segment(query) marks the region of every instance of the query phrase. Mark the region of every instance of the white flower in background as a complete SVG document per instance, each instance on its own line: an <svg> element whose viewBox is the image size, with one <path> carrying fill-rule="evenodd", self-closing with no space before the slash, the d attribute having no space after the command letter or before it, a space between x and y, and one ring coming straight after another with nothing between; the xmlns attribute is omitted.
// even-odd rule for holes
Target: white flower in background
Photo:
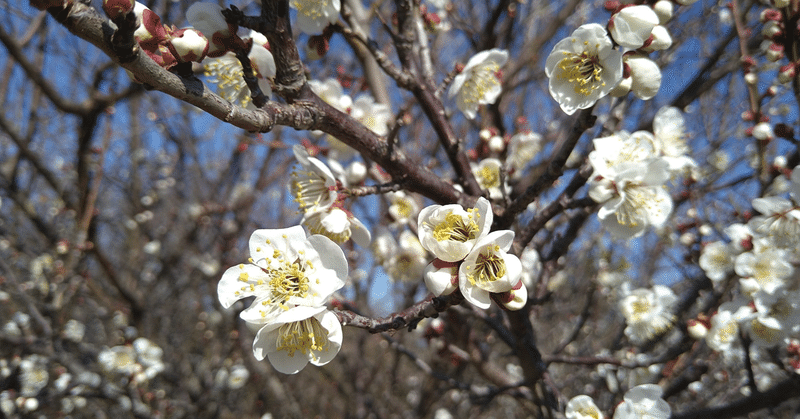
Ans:
<svg viewBox="0 0 800 419"><path fill-rule="evenodd" d="M243 69L240 62L231 51L219 57L205 60L205 75L209 77L208 81L217 85L219 95L225 99L240 106L250 109L256 109L252 104L251 93L243 78ZM260 89L268 98L272 94L270 80L276 75L276 69L273 57L269 50L263 45L254 42L248 55Z"/></svg>
<svg viewBox="0 0 800 419"><path fill-rule="evenodd" d="M760 234L761 236L770 238L776 247L781 248L795 248L800 247L800 208L791 201L781 197L775 196L763 198L757 198L752 201L753 208L764 215L754 217L748 222L748 226L755 232Z"/></svg>
<svg viewBox="0 0 800 419"><path fill-rule="evenodd" d="M331 206L337 199L336 187L337 183L331 170L322 162L318 159L309 155L307 150L302 145L294 145L293 150L295 157L301 165L301 169L292 172L291 176L290 189L303 212L327 208Z"/></svg>
<svg viewBox="0 0 800 419"><path fill-rule="evenodd" d="M419 281L428 262L429 258L427 251L423 248L416 235L405 229L401 234L394 250L384 265L383 265L389 275L395 280L408 281Z"/></svg>
<svg viewBox="0 0 800 419"><path fill-rule="evenodd" d="M790 194L794 202L800 202L800 165L794 168L791 174L790 179L791 182L790 187Z"/></svg>
<svg viewBox="0 0 800 419"><path fill-rule="evenodd" d="M243 365L239 364L232 366L229 374L227 378L227 387L231 389L238 389L243 387L247 382L250 376L249 370Z"/></svg>
<svg viewBox="0 0 800 419"><path fill-rule="evenodd" d="M744 298L740 298L736 300L722 304L710 320L711 326L705 337L707 343L713 350L721 352L729 352L739 340L739 322L751 316L753 310Z"/></svg>
<svg viewBox="0 0 800 419"><path fill-rule="evenodd" d="M653 135L654 149L669 163L671 172L680 171L686 168L696 166L696 164L687 154L691 151L686 141L687 134L686 133L685 122L682 113L676 107L663 107L654 115L653 126Z"/></svg>
<svg viewBox="0 0 800 419"><path fill-rule="evenodd" d="M304 368L309 362L320 367L330 362L338 353L341 347L342 339L342 328L335 314L323 307L312 307L298 306L283 312L270 323L261 328L257 333L253 346L254 355L258 360L262 360L266 357L276 370L285 374L295 374Z"/></svg>
<svg viewBox="0 0 800 419"><path fill-rule="evenodd" d="M241 312L240 317L249 323L264 324L295 305L317 307L323 305L334 292L344 286L348 269L347 262L341 248L326 237L317 235L307 237L302 227L296 226L287 229L257 230L250 237L249 245L251 257L249 263L237 265L226 270L218 285L218 297L223 307L228 308L240 299L252 296L256 297L250 307Z"/></svg>
<svg viewBox="0 0 800 419"><path fill-rule="evenodd" d="M434 205L427 207L420 212L418 219L418 234L422 246L437 258L447 262L456 262L464 259L472 249L477 241L488 233L492 223L493 215L489 201L482 197L477 200L475 208L466 210L459 204L442 205Z"/></svg>
<svg viewBox="0 0 800 419"><path fill-rule="evenodd" d="M612 178L620 172L644 162L649 161L656 157L655 143L652 135L645 131L638 131L632 134L623 130L609 136L593 139L594 149L588 156L596 175L606 178Z"/></svg>
<svg viewBox="0 0 800 419"><path fill-rule="evenodd" d="M652 384L643 384L628 390L624 396L624 400L616 409L614 413L613 419L668 419L671 415L671 409L669 405L662 397L663 391L658 385Z"/></svg>
<svg viewBox="0 0 800 419"><path fill-rule="evenodd" d="M754 240L754 247L752 251L742 253L736 257L734 267L736 274L740 276L741 291L749 295L760 290L771 293L787 285L786 280L794 271L793 267L787 260L789 255L785 250L772 247L765 239Z"/></svg>
<svg viewBox="0 0 800 419"><path fill-rule="evenodd" d="M781 290L772 294L757 291L753 296L756 312L749 326L749 334L753 342L761 346L771 346L782 343L791 336L796 336L800 329L800 290Z"/></svg>
<svg viewBox="0 0 800 419"><path fill-rule="evenodd" d="M512 136L509 141L506 162L506 171L507 169L513 178L518 178L522 175L524 167L542 150L542 135L527 131L525 132L520 132Z"/></svg>
<svg viewBox="0 0 800 419"><path fill-rule="evenodd" d="M340 204L336 203L331 206L306 212L301 220L301 224L307 228L311 234L317 234L325 236L335 242L340 244L352 238L354 242L363 247L368 247L371 240L371 234L361 221L356 218L352 213L342 208Z"/></svg>
<svg viewBox="0 0 800 419"><path fill-rule="evenodd" d="M650 36L652 31L659 23L659 17L650 6L643 5L626 7L611 16L608 26L612 37L618 44L626 48L633 49L637 49L643 46Z"/></svg>
<svg viewBox="0 0 800 419"><path fill-rule="evenodd" d="M20 373L19 377L20 391L20 395L24 397L35 397L40 391L46 387L49 381L49 374L47 368L47 359L41 356L33 354L23 359L19 362Z"/></svg>
<svg viewBox="0 0 800 419"><path fill-rule="evenodd" d="M663 186L669 177L668 163L662 159L651 159L646 162L625 165L624 170L600 181L592 181L588 195L598 202L604 202L598 213L598 218L603 226L618 238L631 238L641 236L649 226L660 227L665 223L673 208L672 199Z"/></svg>
<svg viewBox="0 0 800 419"><path fill-rule="evenodd" d="M351 97L343 92L343 88L336 78L329 78L324 81L312 80L308 81L310 89L324 101L340 111L345 113L349 113L349 108L353 105L353 101Z"/></svg>
<svg viewBox="0 0 800 419"><path fill-rule="evenodd" d="M337 22L339 17L340 6L340 0L292 0L289 5L297 11L297 18L295 22L296 27L302 32L310 35L322 33L323 29L329 25Z"/></svg>
<svg viewBox="0 0 800 419"><path fill-rule="evenodd" d="M529 288L533 287L534 283L538 280L542 270L542 265L539 253L532 247L526 247L522 252L519 258L522 265L522 271L521 280L526 287Z"/></svg>
<svg viewBox="0 0 800 419"><path fill-rule="evenodd" d="M566 406L565 415L567 419L604 419L604 415L596 405L591 397L584 395L580 395L570 399Z"/></svg>
<svg viewBox="0 0 800 419"><path fill-rule="evenodd" d="M403 191L398 191L396 192L390 192L386 194L390 204L388 210L389 214L396 223L410 223L417 219L420 209L417 200Z"/></svg>
<svg viewBox="0 0 800 419"><path fill-rule="evenodd" d="M631 85L630 90L639 98L643 100L649 100L657 94L660 88L662 77L660 69L656 63L645 55L633 53L635 54L626 54L623 58L625 63L629 66L630 70Z"/></svg>
<svg viewBox="0 0 800 419"><path fill-rule="evenodd" d="M394 116L389 106L381 103L376 103L372 96L368 94L362 94L357 97L353 103L349 111L350 115L372 131L381 136L386 136L389 132L388 123Z"/></svg>
<svg viewBox="0 0 800 419"><path fill-rule="evenodd" d="M218 57L226 53L227 50L220 40L228 38L232 36L231 27L229 26L221 12L222 8L218 4L209 2L198 2L192 4L186 11L186 17L188 22L205 36L209 42L208 56L213 57Z"/></svg>
<svg viewBox="0 0 800 419"><path fill-rule="evenodd" d="M650 289L641 288L634 290L620 301L619 305L622 313L626 319L627 326L624 332L634 344L641 344L654 337L663 333L671 328L675 317L673 311L678 299L674 292L669 288L661 285L657 285Z"/></svg>
<svg viewBox="0 0 800 419"><path fill-rule="evenodd" d="M707 277L713 281L719 281L725 279L729 273L733 272L734 264L734 255L729 246L722 241L717 241L704 246L701 250L701 254L699 260L699 265L704 271Z"/></svg>
<svg viewBox="0 0 800 419"><path fill-rule="evenodd" d="M623 72L622 53L613 49L612 42L604 28L598 24L586 24L576 29L570 36L558 42L546 60L546 74L549 79L549 90L551 95L559 104L564 112L570 115L577 110L591 107L601 98L607 95L622 79Z"/></svg>
<svg viewBox="0 0 800 419"><path fill-rule="evenodd" d="M165 366L162 361L163 349L148 339L143 337L139 337L133 341L132 346L137 356L137 361L143 370L138 373L135 377L136 381L141 382L149 381L164 370Z"/></svg>
<svg viewBox="0 0 800 419"><path fill-rule="evenodd" d="M750 249L753 247L753 232L747 225L736 223L729 226L724 229L725 234L731 239L730 245L737 254Z"/></svg>
<svg viewBox="0 0 800 419"><path fill-rule="evenodd" d="M513 231L507 230L500 230L488 234L476 242L474 247L466 257L459 267L459 287L465 299L477 307L485 309L489 308L491 302L489 293L500 293L509 291L520 282L521 270L521 264L517 256L506 253L510 248L514 237Z"/></svg>
<svg viewBox="0 0 800 419"><path fill-rule="evenodd" d="M497 158L487 158L482 160L477 164L472 163L472 171L477 181L481 188L488 191L491 200L502 199L504 195L504 189L508 192L507 185L503 182L501 170L502 164Z"/></svg>
<svg viewBox="0 0 800 419"><path fill-rule="evenodd" d="M501 81L499 77L500 68L507 62L509 56L507 51L498 49L492 49L480 52L471 58L460 73L454 78L448 94L450 98L455 97L458 109L462 111L467 118L474 119L480 105L493 104L502 91Z"/></svg>

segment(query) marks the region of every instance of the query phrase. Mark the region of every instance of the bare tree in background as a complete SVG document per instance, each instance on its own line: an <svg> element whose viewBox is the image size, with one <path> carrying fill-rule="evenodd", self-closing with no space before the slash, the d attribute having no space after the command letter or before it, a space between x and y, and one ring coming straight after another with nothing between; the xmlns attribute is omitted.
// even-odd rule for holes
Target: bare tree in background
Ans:
<svg viewBox="0 0 800 419"><path fill-rule="evenodd" d="M338 1L282 0L220 2L232 31L223 41L204 34L230 58L179 59L178 28L187 27L188 0L145 4L160 21L153 27L127 1L5 0L0 9L0 319L0 417L240 417L448 418L453 417L642 417L644 391L657 391L646 408L674 418L791 418L800 414L800 290L800 174L796 132L800 102L800 4L795 0L674 1L618 1L446 0L343 1L315 33L309 33L303 7L333 7ZM341 239L349 276L326 306L344 328L340 352L328 364L287 376L253 355L254 328L238 317L251 300L223 307L217 287L226 270L248 261L248 238L257 229L314 228L290 183L299 174L297 147L333 170L335 204L371 232L371 245ZM506 253L521 261L521 289L493 292L489 309L478 308L459 288L430 292L431 270L455 266L426 245L418 213L434 204L478 208L488 200L492 231L514 232ZM274 68L267 69L251 52L257 47L268 48ZM608 48L581 42L589 31L602 32ZM639 141L653 155L637 161L641 149L615 149ZM142 39L142 28L170 41Z"/></svg>

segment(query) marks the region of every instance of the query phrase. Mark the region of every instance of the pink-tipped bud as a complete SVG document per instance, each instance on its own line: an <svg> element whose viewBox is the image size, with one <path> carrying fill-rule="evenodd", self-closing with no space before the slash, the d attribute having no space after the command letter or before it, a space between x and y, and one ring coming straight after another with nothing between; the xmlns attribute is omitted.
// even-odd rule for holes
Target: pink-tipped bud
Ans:
<svg viewBox="0 0 800 419"><path fill-rule="evenodd" d="M306 55L307 59L312 60L316 60L320 59L326 55L330 48L330 37L326 37L323 33L322 35L316 35L309 37L309 38L306 50Z"/></svg>
<svg viewBox="0 0 800 419"><path fill-rule="evenodd" d="M760 17L761 23L766 23L770 21L781 22L782 18L780 11L773 9L766 9L761 12Z"/></svg>
<svg viewBox="0 0 800 419"><path fill-rule="evenodd" d="M770 43L769 47L766 52L766 57L769 61L774 62L781 60L784 56L784 46L776 43Z"/></svg>
<svg viewBox="0 0 800 419"><path fill-rule="evenodd" d="M125 14L130 12L134 10L135 0L104 0L102 8L103 8L104 12L108 15L110 19L115 20L119 17Z"/></svg>
<svg viewBox="0 0 800 419"><path fill-rule="evenodd" d="M792 63L784 65L780 69L777 78L780 83L785 84L790 82L796 77L796 72L795 65Z"/></svg>
<svg viewBox="0 0 800 419"><path fill-rule="evenodd" d="M209 43L205 36L200 32L191 28L179 29L174 31L169 35L167 44L171 52L179 62L201 62L207 55L209 48Z"/></svg>

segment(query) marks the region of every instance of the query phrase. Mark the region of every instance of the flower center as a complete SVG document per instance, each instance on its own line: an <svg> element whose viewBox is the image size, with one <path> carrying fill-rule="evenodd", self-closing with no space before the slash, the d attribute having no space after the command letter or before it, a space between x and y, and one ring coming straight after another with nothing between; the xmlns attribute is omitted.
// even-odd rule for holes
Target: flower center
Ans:
<svg viewBox="0 0 800 419"><path fill-rule="evenodd" d="M412 215L413 207L408 199L398 199L392 204L398 216L402 218L408 218Z"/></svg>
<svg viewBox="0 0 800 419"><path fill-rule="evenodd" d="M736 321L729 321L727 324L719 329L718 334L719 341L723 343L731 343L738 333L738 327Z"/></svg>
<svg viewBox="0 0 800 419"><path fill-rule="evenodd" d="M605 82L601 80L603 69L599 62L599 57L585 52L579 54L564 52L565 57L557 65L564 71L560 74L560 78L565 79L574 85L575 92L584 96L588 96L601 87L605 86ZM599 48L600 44L596 44L595 49ZM586 41L583 44L588 45Z"/></svg>
<svg viewBox="0 0 800 419"><path fill-rule="evenodd" d="M646 314L648 314L651 310L651 304L647 299L643 298L639 298L631 303L632 314L632 318L633 322L638 322L642 321Z"/></svg>
<svg viewBox="0 0 800 419"><path fill-rule="evenodd" d="M461 90L461 98L465 104L480 104L490 90L500 85L500 81L497 76L500 69L498 63L488 63L473 69L470 77L463 84Z"/></svg>
<svg viewBox="0 0 800 419"><path fill-rule="evenodd" d="M472 284L492 282L498 280L506 275L506 268L502 256L498 254L500 249L498 245L489 245L477 256L475 267L471 274L468 278Z"/></svg>
<svg viewBox="0 0 800 419"><path fill-rule="evenodd" d="M480 169L478 174L480 186L485 189L495 188L500 186L500 173L498 167L492 167L488 166L484 166Z"/></svg>
<svg viewBox="0 0 800 419"><path fill-rule="evenodd" d="M279 332L276 347L278 351L285 350L290 357L294 356L295 352L299 351L306 355L310 355L316 359L314 352L328 351L330 344L327 331L316 318L312 317L299 321L285 324L279 328Z"/></svg>
<svg viewBox="0 0 800 419"><path fill-rule="evenodd" d="M328 7L328 0L293 0L292 4L298 12L310 18L315 19L323 17L325 8Z"/></svg>
<svg viewBox="0 0 800 419"><path fill-rule="evenodd" d="M309 281L305 274L300 259L291 264L285 263L276 269L272 269L267 272L270 276L269 287L271 291L271 303L276 303L284 308L288 308L283 305L290 297L298 297L303 298L307 296L309 289Z"/></svg>
<svg viewBox="0 0 800 419"><path fill-rule="evenodd" d="M634 227L647 222L649 218L647 213L651 212L660 211L658 204L664 198L659 198L651 187L646 187L628 183L622 188L624 192L622 202L616 214L618 223L623 226Z"/></svg>
<svg viewBox="0 0 800 419"><path fill-rule="evenodd" d="M465 242L476 238L479 228L475 221L479 216L474 209L470 209L468 217L466 219L460 215L452 213L447 214L444 221L435 226L433 233L433 237L439 242L449 240L461 242Z"/></svg>

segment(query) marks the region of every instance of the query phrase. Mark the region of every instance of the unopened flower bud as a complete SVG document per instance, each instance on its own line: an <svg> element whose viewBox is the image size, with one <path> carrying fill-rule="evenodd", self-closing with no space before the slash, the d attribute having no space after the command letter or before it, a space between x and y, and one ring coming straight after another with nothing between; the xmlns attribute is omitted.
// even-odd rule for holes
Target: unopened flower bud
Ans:
<svg viewBox="0 0 800 419"><path fill-rule="evenodd" d="M631 68L631 80L632 78L631 90L637 97L643 100L648 100L655 96L660 87L662 77L661 72L657 64L646 56L641 54L633 54L624 57L625 61Z"/></svg>
<svg viewBox="0 0 800 419"><path fill-rule="evenodd" d="M774 21L778 22L782 20L781 14L779 10L773 9L764 9L760 15L760 19L761 23L766 23L769 21Z"/></svg>
<svg viewBox="0 0 800 419"><path fill-rule="evenodd" d="M628 77L622 79L609 94L614 97L621 97L627 95L630 91L632 84L632 78Z"/></svg>
<svg viewBox="0 0 800 419"><path fill-rule="evenodd" d="M168 37L168 46L171 52L179 62L201 62L205 57L209 49L209 42L203 34L196 30L191 28L175 30Z"/></svg>
<svg viewBox="0 0 800 419"><path fill-rule="evenodd" d="M763 26L762 31L762 36L767 39L774 39L782 34L783 32L782 26L779 22L770 20Z"/></svg>
<svg viewBox="0 0 800 419"><path fill-rule="evenodd" d="M105 13L113 20L126 13L133 11L135 3L135 0L104 0L102 6Z"/></svg>
<svg viewBox="0 0 800 419"><path fill-rule="evenodd" d="M671 19L673 15L673 3L668 0L658 0L653 7L654 12L655 12L659 19L659 23L663 25Z"/></svg>
<svg viewBox="0 0 800 419"><path fill-rule="evenodd" d="M744 77L744 81L748 84L752 85L756 84L758 80L758 76L754 73L746 73Z"/></svg>
<svg viewBox="0 0 800 419"><path fill-rule="evenodd" d="M640 48L649 37L654 27L659 24L659 19L653 9L645 5L625 7L611 17L609 21L609 30L612 37L617 43L624 47L634 49Z"/></svg>
<svg viewBox="0 0 800 419"><path fill-rule="evenodd" d="M513 311L519 310L523 308L527 302L528 297L528 293L527 289L521 280L511 290L503 293L491 294L495 301L499 303L508 310Z"/></svg>
<svg viewBox="0 0 800 419"><path fill-rule="evenodd" d="M779 82L785 84L791 82L795 78L796 72L794 64L790 63L781 67L779 70L778 77L777 77Z"/></svg>
<svg viewBox="0 0 800 419"><path fill-rule="evenodd" d="M775 135L770 124L766 122L760 122L754 126L752 132L752 136L758 140L762 140L762 141L774 139Z"/></svg>
<svg viewBox="0 0 800 419"><path fill-rule="evenodd" d="M307 59L312 60L316 60L320 59L326 55L330 48L329 37L327 37L323 34L324 35L316 35L310 36L307 45L306 51L306 55Z"/></svg>
<svg viewBox="0 0 800 419"><path fill-rule="evenodd" d="M505 147L505 142L501 136L495 135L489 139L487 143L489 150L495 153L501 153Z"/></svg>
<svg viewBox="0 0 800 419"><path fill-rule="evenodd" d="M665 27L661 25L657 25L651 33L650 37L643 47L642 50L646 52L650 52L654 51L665 50L672 46L672 39L670 35Z"/></svg>
<svg viewBox="0 0 800 419"><path fill-rule="evenodd" d="M687 323L687 330L692 338L699 340L704 339L707 334L709 329L704 323L699 321L695 319L690 319Z"/></svg>
<svg viewBox="0 0 800 419"><path fill-rule="evenodd" d="M144 49L148 49L155 53L157 49L156 45L162 43L166 38L166 31L158 15L142 4L136 1L133 11L136 14L138 27L134 34L136 40Z"/></svg>
<svg viewBox="0 0 800 419"><path fill-rule="evenodd" d="M780 60L784 57L784 49L783 45L776 43L770 43L769 47L766 52L766 57L769 61L776 62Z"/></svg>

